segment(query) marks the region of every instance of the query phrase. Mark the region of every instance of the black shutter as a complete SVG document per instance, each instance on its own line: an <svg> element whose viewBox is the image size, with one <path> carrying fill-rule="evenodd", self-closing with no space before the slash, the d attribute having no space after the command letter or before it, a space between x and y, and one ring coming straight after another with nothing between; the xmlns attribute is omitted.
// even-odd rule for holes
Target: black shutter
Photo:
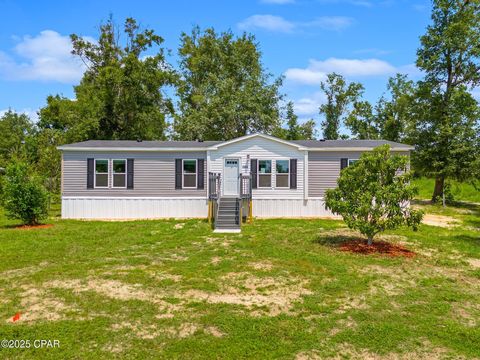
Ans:
<svg viewBox="0 0 480 360"><path fill-rule="evenodd" d="M134 159L127 159L127 189L133 189L134 187Z"/></svg>
<svg viewBox="0 0 480 360"><path fill-rule="evenodd" d="M252 187L253 189L257 189L257 159L251 159L251 179Z"/></svg>
<svg viewBox="0 0 480 360"><path fill-rule="evenodd" d="M290 189L297 189L297 159L290 159Z"/></svg>
<svg viewBox="0 0 480 360"><path fill-rule="evenodd" d="M341 170L347 167L348 165L348 158L341 158L340 164L340 168Z"/></svg>
<svg viewBox="0 0 480 360"><path fill-rule="evenodd" d="M88 158L87 161L87 189L94 188L94 159L92 158Z"/></svg>
<svg viewBox="0 0 480 360"><path fill-rule="evenodd" d="M175 189L182 189L182 159L175 159Z"/></svg>
<svg viewBox="0 0 480 360"><path fill-rule="evenodd" d="M198 169L197 170L198 174L197 185L197 189L204 189L204 159L198 159L197 162Z"/></svg>

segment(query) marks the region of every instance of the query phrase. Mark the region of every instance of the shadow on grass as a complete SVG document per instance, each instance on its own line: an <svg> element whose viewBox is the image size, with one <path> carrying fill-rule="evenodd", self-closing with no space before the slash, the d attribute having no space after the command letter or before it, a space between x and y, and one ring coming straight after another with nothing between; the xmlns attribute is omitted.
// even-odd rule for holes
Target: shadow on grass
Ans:
<svg viewBox="0 0 480 360"><path fill-rule="evenodd" d="M1 229L15 229L24 230L41 229L50 228L54 226L53 224L39 224L35 225L15 224L6 224L8 225L4 225L0 226Z"/></svg>
<svg viewBox="0 0 480 360"><path fill-rule="evenodd" d="M456 201L448 203L444 209L441 204L434 204L427 200L417 200L412 201L412 205L418 205L425 206L426 213L430 213L432 209L434 214L437 213L456 217L461 215L463 224L475 228L480 229L480 203L466 202Z"/></svg>
<svg viewBox="0 0 480 360"><path fill-rule="evenodd" d="M446 204L446 208L455 208L467 210L473 211L472 212L480 215L480 203L468 202L457 201L453 201ZM432 203L431 200L426 200L416 199L411 201L412 205L418 205L429 206L427 205L433 206L437 206L441 207L441 203Z"/></svg>
<svg viewBox="0 0 480 360"><path fill-rule="evenodd" d="M372 245L368 245L367 241L364 237L357 235L343 234L333 235L326 234L318 237L314 240L314 243L338 249L339 251L365 255L377 255L393 257L413 257L417 254L401 245L378 239L373 241Z"/></svg>
<svg viewBox="0 0 480 360"><path fill-rule="evenodd" d="M324 235L320 235L316 237L313 241L313 243L314 243L325 246L334 247L338 247L344 243L350 241L365 240L365 239L357 235L351 234L353 235L340 235L326 234Z"/></svg>
<svg viewBox="0 0 480 360"><path fill-rule="evenodd" d="M480 232L478 236L464 234L460 235L457 235L452 237L452 241L457 242L459 241L475 245L476 246L480 246Z"/></svg>

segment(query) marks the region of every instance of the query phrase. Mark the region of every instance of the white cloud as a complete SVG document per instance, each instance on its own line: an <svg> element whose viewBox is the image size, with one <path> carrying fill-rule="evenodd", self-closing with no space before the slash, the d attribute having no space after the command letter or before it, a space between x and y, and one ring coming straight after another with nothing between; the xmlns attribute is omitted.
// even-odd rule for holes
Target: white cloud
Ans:
<svg viewBox="0 0 480 360"><path fill-rule="evenodd" d="M327 73L335 72L348 77L355 77L391 75L400 70L389 63L385 61L377 59L351 59L329 58L323 61L311 59L307 68L291 68L286 70L284 74L287 80L292 82L309 85L317 85L325 78Z"/></svg>
<svg viewBox="0 0 480 360"><path fill-rule="evenodd" d="M324 16L320 17L313 21L302 24L299 26L316 26L327 30L340 31L346 28L351 26L353 23L353 19L349 17L339 16Z"/></svg>
<svg viewBox="0 0 480 360"><path fill-rule="evenodd" d="M35 123L38 122L39 118L38 114L38 110L32 110L31 108L27 108L22 110L10 109L6 109L0 110L0 117L1 117L7 112L10 110L15 112L18 113L27 115L30 119L32 121Z"/></svg>
<svg viewBox="0 0 480 360"><path fill-rule="evenodd" d="M343 30L353 24L353 19L349 17L339 16L327 16L319 17L311 21L299 22L294 22L287 20L282 17L268 14L263 15L253 15L249 17L237 24L238 27L243 30L248 30L261 29L274 32L292 33L295 30L300 30L304 28L318 27L326 30L337 31Z"/></svg>
<svg viewBox="0 0 480 360"><path fill-rule="evenodd" d="M259 2L269 4L278 4L282 5L283 4L288 4L296 2L293 0L262 0Z"/></svg>
<svg viewBox="0 0 480 360"><path fill-rule="evenodd" d="M238 24L238 27L243 30L260 29L271 31L286 32L284 33L292 32L295 27L293 23L288 21L281 17L272 15L253 15L244 20Z"/></svg>
<svg viewBox="0 0 480 360"><path fill-rule="evenodd" d="M397 68L397 72L399 73L406 74L410 77L415 78L419 78L424 75L424 72L417 67L415 67L417 66L413 63L405 65L404 65Z"/></svg>
<svg viewBox="0 0 480 360"><path fill-rule="evenodd" d="M33 37L28 35L23 37L13 50L13 54L0 53L0 75L5 78L12 80L29 80L52 81L67 83L72 83L80 80L85 69L85 65L71 54L72 46L68 36L64 36L52 30L45 30ZM86 38L90 41L94 40Z"/></svg>
<svg viewBox="0 0 480 360"><path fill-rule="evenodd" d="M311 60L310 65L314 70L327 73L334 72L340 73L346 76L370 76L391 74L395 72L395 67L385 61L373 58L371 59L351 59L329 58L323 61Z"/></svg>
<svg viewBox="0 0 480 360"><path fill-rule="evenodd" d="M294 101L294 109L296 114L300 116L311 116L318 115L320 105L325 102L325 95L319 91L314 93L309 97L305 97Z"/></svg>
<svg viewBox="0 0 480 360"><path fill-rule="evenodd" d="M326 74L323 72L316 71L312 69L308 68L304 69L300 68L291 68L286 70L284 74L286 79L293 82L309 85L317 85L326 78Z"/></svg>

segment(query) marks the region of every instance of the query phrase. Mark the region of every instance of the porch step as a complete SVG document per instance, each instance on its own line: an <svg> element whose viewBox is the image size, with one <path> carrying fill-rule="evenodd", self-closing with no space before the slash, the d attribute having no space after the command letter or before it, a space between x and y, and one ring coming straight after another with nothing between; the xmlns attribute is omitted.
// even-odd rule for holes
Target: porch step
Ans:
<svg viewBox="0 0 480 360"><path fill-rule="evenodd" d="M215 232L240 232L240 224L238 224L236 219L237 215L237 199L228 197L228 198L223 197L219 199L218 212L218 216L216 220L215 227Z"/></svg>

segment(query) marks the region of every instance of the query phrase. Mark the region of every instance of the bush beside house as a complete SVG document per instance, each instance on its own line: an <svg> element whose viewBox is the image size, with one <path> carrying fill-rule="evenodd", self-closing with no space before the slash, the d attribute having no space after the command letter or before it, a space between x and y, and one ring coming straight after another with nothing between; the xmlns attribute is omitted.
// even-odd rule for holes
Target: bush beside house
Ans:
<svg viewBox="0 0 480 360"><path fill-rule="evenodd" d="M34 175L31 171L30 167L25 163L18 161L13 161L7 166L3 182L3 204L8 218L21 220L23 224L30 225L34 225L38 224L47 217L48 211L48 194L41 182L40 178Z"/></svg>
<svg viewBox="0 0 480 360"><path fill-rule="evenodd" d="M356 163L342 170L335 189L329 189L326 193L326 207L334 213L341 215L348 226L361 232L368 240L370 246L375 235L386 230L393 229L405 225L410 226L416 229L422 218L422 212L411 208L409 203L417 193L417 189L411 182L412 175L408 168L408 160L407 156L391 155L390 145L383 145L370 152L364 153Z"/></svg>

